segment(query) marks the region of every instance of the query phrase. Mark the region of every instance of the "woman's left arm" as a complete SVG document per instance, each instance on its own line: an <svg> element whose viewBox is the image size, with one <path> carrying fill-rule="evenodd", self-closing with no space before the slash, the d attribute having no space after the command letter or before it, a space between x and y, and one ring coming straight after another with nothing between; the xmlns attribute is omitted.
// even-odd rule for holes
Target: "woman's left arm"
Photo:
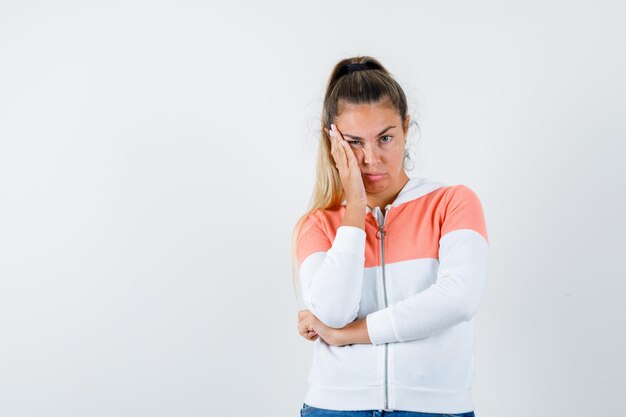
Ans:
<svg viewBox="0 0 626 417"><path fill-rule="evenodd" d="M366 319L367 329L373 344L409 341L431 336L459 323L471 320L478 309L483 296L490 259L490 252L482 206L476 194L468 186L458 185L451 188L445 198L445 213L442 224L439 242L439 264L436 282L424 290L367 315Z"/></svg>

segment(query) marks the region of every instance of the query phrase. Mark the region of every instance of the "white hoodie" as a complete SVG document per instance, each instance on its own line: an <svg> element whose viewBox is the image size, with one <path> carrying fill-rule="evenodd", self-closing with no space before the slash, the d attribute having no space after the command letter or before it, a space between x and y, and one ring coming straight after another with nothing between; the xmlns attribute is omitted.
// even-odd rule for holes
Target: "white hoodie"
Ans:
<svg viewBox="0 0 626 417"><path fill-rule="evenodd" d="M483 296L490 259L490 252L482 206L476 194L466 185L448 185L420 177L409 179L393 203L385 206L385 213L378 207L366 208L365 229L341 225L346 202L337 208L313 211L303 224L297 243L298 275L305 307L329 327L340 328L357 319L365 318L371 344L329 345L319 338L315 341L314 356L308 379L310 384L304 402L314 407L339 410L399 410L438 413L461 413L475 410L471 395L474 376L473 349L473 319Z"/></svg>

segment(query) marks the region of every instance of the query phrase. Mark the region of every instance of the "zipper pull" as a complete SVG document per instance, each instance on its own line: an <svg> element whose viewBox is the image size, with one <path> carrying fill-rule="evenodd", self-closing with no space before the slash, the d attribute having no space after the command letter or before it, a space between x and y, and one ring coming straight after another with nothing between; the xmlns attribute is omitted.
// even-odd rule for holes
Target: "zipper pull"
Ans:
<svg viewBox="0 0 626 417"><path fill-rule="evenodd" d="M385 210L385 214L384 214L382 223L379 223L379 227L376 236L380 240L382 235L383 240L387 235L387 233L384 229L384 228L389 210L391 207L391 205L387 205Z"/></svg>
<svg viewBox="0 0 626 417"><path fill-rule="evenodd" d="M381 235L383 239L386 237L387 233L384 229L384 227L382 224L378 229L376 235L377 239L381 239Z"/></svg>

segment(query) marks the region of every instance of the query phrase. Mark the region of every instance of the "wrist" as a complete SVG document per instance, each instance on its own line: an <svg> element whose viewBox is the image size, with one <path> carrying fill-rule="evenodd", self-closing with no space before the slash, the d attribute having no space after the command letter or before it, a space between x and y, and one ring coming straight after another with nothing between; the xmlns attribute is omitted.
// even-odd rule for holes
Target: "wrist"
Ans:
<svg viewBox="0 0 626 417"><path fill-rule="evenodd" d="M357 200L348 200L346 203L346 209L349 210L359 210L359 212L362 208L364 210L367 205L367 201Z"/></svg>
<svg viewBox="0 0 626 417"><path fill-rule="evenodd" d="M342 221L342 225L347 226L354 226L359 228L364 229L365 219L365 214L367 205L358 203L348 203L344 212Z"/></svg>
<svg viewBox="0 0 626 417"><path fill-rule="evenodd" d="M343 345L342 334L342 329L332 328L330 334L330 344L334 346L341 346Z"/></svg>

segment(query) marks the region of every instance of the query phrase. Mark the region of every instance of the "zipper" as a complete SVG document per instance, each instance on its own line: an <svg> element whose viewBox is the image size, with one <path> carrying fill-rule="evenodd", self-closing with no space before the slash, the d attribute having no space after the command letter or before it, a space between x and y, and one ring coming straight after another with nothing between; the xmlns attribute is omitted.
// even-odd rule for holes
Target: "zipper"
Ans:
<svg viewBox="0 0 626 417"><path fill-rule="evenodd" d="M388 213L391 207L390 203L385 209L385 213L383 217L382 225L378 217L378 213L380 213L380 208L377 207L376 219L378 224L378 230L377 237L380 239L382 272L382 278L384 301L384 307L386 308L388 304L386 289L385 273L384 250L384 240L386 236L386 233L384 229ZM393 411L388 408L389 402L388 366L388 343L385 343L384 351L385 355L385 379L385 392L384 409L381 411Z"/></svg>

